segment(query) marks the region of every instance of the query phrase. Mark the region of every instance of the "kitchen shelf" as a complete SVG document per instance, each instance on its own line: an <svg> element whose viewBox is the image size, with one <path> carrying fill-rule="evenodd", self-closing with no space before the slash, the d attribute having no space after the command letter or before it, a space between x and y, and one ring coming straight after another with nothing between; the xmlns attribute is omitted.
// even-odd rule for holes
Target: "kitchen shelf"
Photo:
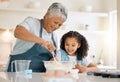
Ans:
<svg viewBox="0 0 120 82"><path fill-rule="evenodd" d="M43 18L43 16L45 11L44 9L41 13L41 11L37 9L22 8L21 8L0 8L0 28L15 28L17 24L18 24L23 21L26 17L30 16L38 18ZM14 17L14 21L13 19Z"/></svg>
<svg viewBox="0 0 120 82"><path fill-rule="evenodd" d="M18 12L29 12L40 13L41 12L40 9L37 9L33 8L35 9L31 8L0 8L0 11L6 11L13 12L11 11ZM47 10L42 10L42 12L45 12Z"/></svg>
<svg viewBox="0 0 120 82"><path fill-rule="evenodd" d="M68 29L75 30L73 29L82 30L87 30L102 31L107 31L109 29L108 24L109 24L108 21L109 23L108 19L109 21L108 17L109 17L108 13L104 13L92 12L69 12L67 21L64 23L63 28L67 29L68 31Z"/></svg>
<svg viewBox="0 0 120 82"><path fill-rule="evenodd" d="M78 15L80 16L81 14L82 16L87 15L91 16L104 17L108 17L108 14L107 13L95 12L71 12L70 10L69 15L79 16Z"/></svg>
<svg viewBox="0 0 120 82"><path fill-rule="evenodd" d="M108 31L102 31L96 30L98 31L86 30L73 30L71 31L76 31L84 35L89 35L93 36L91 35L96 36L98 35L103 36L101 35L106 36L107 36L111 33ZM58 32L62 35L67 32L72 30L66 30L60 29L55 32L58 33Z"/></svg>
<svg viewBox="0 0 120 82"><path fill-rule="evenodd" d="M94 34L101 35L108 35L109 33L109 31L91 31L87 30L87 31L82 30L78 31L85 34L91 34L96 35Z"/></svg>
<svg viewBox="0 0 120 82"><path fill-rule="evenodd" d="M48 10L46 9L42 10L33 8L0 8L0 11L11 11L9 12L13 11L26 12L32 12L36 13L45 12ZM82 12L72 11L68 11L69 14L67 15L89 15L93 16L92 15L96 16L105 17L109 15L107 13L95 12Z"/></svg>

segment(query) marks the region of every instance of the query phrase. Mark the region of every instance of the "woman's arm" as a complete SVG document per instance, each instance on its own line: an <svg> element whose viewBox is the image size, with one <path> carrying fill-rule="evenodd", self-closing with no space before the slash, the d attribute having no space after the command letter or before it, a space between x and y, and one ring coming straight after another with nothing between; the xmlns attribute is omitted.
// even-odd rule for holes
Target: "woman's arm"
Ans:
<svg viewBox="0 0 120 82"><path fill-rule="evenodd" d="M15 37L29 42L35 42L33 43L43 44L45 41L42 39L33 34L26 29L22 26L17 26L15 30L14 35Z"/></svg>
<svg viewBox="0 0 120 82"><path fill-rule="evenodd" d="M22 26L18 25L15 30L14 35L15 37L26 41L31 42L37 43L43 46L48 50L51 52L55 50L55 48L53 44L49 41L46 41L39 37L33 34L26 29Z"/></svg>

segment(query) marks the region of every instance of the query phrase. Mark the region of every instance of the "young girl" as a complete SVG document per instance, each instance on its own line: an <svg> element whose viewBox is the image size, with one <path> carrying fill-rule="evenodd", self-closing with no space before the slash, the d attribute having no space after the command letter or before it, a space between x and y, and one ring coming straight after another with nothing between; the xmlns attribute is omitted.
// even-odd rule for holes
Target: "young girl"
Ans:
<svg viewBox="0 0 120 82"><path fill-rule="evenodd" d="M98 71L99 69L92 63L88 61L87 62L86 56L87 58L88 45L87 41L85 37L79 33L75 31L70 31L68 32L62 36L60 44L61 51L60 49L61 53L62 54L57 55L56 58L61 61L76 61L77 63L75 67L76 68L78 69L80 73L88 71Z"/></svg>

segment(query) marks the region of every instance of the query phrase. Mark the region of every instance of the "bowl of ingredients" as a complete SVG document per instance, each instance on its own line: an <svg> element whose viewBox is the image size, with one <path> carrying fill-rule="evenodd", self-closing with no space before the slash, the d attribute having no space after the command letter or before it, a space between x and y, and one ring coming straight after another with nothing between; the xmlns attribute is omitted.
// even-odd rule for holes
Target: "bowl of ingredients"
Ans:
<svg viewBox="0 0 120 82"><path fill-rule="evenodd" d="M70 72L70 70L72 70L74 68L75 64L75 62L71 61L43 61L44 63L45 69L46 67L46 72L50 75L58 76L62 76Z"/></svg>

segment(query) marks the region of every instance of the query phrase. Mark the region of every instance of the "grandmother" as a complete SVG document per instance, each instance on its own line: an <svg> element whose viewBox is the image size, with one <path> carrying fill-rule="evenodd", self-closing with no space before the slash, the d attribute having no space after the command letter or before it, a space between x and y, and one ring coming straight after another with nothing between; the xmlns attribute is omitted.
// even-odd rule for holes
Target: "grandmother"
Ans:
<svg viewBox="0 0 120 82"><path fill-rule="evenodd" d="M66 21L67 17L67 11L65 7L60 3L59 3L56 2L51 5L50 6L47 11L43 19L39 19L32 17L27 17L24 21L17 25L14 32L14 36L16 37L16 42L13 49L12 53L10 55L7 71L7 72L11 72L11 62L15 60L31 60L30 67L28 68L32 69L33 72L45 72L46 70L43 63L44 60L51 60L53 58L51 53L54 52L57 48L57 41L55 37L56 37L54 31L60 28L61 25ZM15 72L15 68L13 65L13 72Z"/></svg>

